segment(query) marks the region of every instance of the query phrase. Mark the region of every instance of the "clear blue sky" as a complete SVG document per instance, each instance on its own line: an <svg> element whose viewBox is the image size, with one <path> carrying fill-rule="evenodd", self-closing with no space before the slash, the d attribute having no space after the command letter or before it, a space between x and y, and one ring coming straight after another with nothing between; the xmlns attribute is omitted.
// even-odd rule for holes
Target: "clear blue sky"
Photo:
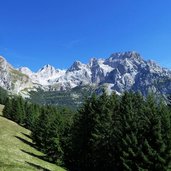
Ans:
<svg viewBox="0 0 171 171"><path fill-rule="evenodd" d="M4 56L8 61L16 67L23 66L27 66L35 71L46 64L51 64L58 68L68 68L75 60L79 60L86 63L92 57L102 57L106 58L110 56L111 53L123 51L134 50L140 53L146 59L151 59L156 61L160 64L165 67L171 68L171 0L5 0L1 0L0 5L0 54Z"/></svg>

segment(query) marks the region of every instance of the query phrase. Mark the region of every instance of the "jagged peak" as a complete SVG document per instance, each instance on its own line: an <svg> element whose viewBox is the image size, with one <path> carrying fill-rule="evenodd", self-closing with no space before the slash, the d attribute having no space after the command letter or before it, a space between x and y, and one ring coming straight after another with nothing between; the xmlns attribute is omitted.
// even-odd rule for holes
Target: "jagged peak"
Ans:
<svg viewBox="0 0 171 171"><path fill-rule="evenodd" d="M5 68L10 67L8 68L13 68L13 66L7 62L7 60L2 56L0 56L0 62L1 68Z"/></svg>
<svg viewBox="0 0 171 171"><path fill-rule="evenodd" d="M157 65L157 63L153 60L148 60L147 63L151 65Z"/></svg>
<svg viewBox="0 0 171 171"><path fill-rule="evenodd" d="M47 64L42 67L44 68L54 68L52 65L48 64Z"/></svg>
<svg viewBox="0 0 171 171"><path fill-rule="evenodd" d="M0 63L7 63L7 60L2 56L0 56Z"/></svg>
<svg viewBox="0 0 171 171"><path fill-rule="evenodd" d="M155 68L162 68L160 69L164 68L162 67L153 60L148 60L147 63L150 67Z"/></svg>
<svg viewBox="0 0 171 171"><path fill-rule="evenodd" d="M17 69L20 71L24 70L31 71L28 67L27 67L21 67Z"/></svg>
<svg viewBox="0 0 171 171"><path fill-rule="evenodd" d="M106 60L102 58L99 58L99 59L92 57L94 58L91 58L88 64L90 67L97 65L99 65L99 64L104 62Z"/></svg>
<svg viewBox="0 0 171 171"><path fill-rule="evenodd" d="M0 54L0 60L6 61L6 59L2 56Z"/></svg>
<svg viewBox="0 0 171 171"><path fill-rule="evenodd" d="M40 72L47 70L56 70L55 67L51 66L53 65L47 64L45 65L40 69L37 71Z"/></svg>
<svg viewBox="0 0 171 171"><path fill-rule="evenodd" d="M82 66L86 65L84 64L83 63L79 61L75 61L72 65L67 71L70 72L76 70L80 70Z"/></svg>
<svg viewBox="0 0 171 171"><path fill-rule="evenodd" d="M91 66L92 66L98 63L98 61L97 63L98 59L94 57L90 59L89 64Z"/></svg>
<svg viewBox="0 0 171 171"><path fill-rule="evenodd" d="M21 67L17 69L19 71L25 74L30 76L31 75L35 73L33 72L27 67Z"/></svg>
<svg viewBox="0 0 171 171"><path fill-rule="evenodd" d="M141 59L141 57L139 53L135 51L129 51L125 52L120 52L114 53L108 58L112 60L118 59L122 59L122 60L127 58L140 59Z"/></svg>
<svg viewBox="0 0 171 171"><path fill-rule="evenodd" d="M76 61L72 64L75 65L82 65L82 62L80 61Z"/></svg>
<svg viewBox="0 0 171 171"><path fill-rule="evenodd" d="M18 79L15 87L13 87L13 81L16 75L11 74L15 69L11 70L8 63L1 55L0 58L0 76L1 74L0 82L0 86L1 86L7 89L15 90L16 92L20 91L24 89L32 89L41 88L44 90L58 90L72 88L82 85L87 85L100 86L104 84L108 84L111 91L115 90L120 93L126 90L135 90L140 89L145 93L149 88L154 88L154 80L160 81L164 79L169 81L171 79L171 72L163 69L154 62L150 61L146 61L141 58L140 54L134 51L114 53L107 59L92 58L88 64L84 64L79 61L75 61L72 65L68 70L59 70L48 64L44 66L37 72L32 74L27 67L21 67L20 70L24 70L31 80L26 82L22 80ZM171 92L170 84L166 85L168 89L163 89L164 93L165 91ZM156 85L156 89L158 88Z"/></svg>

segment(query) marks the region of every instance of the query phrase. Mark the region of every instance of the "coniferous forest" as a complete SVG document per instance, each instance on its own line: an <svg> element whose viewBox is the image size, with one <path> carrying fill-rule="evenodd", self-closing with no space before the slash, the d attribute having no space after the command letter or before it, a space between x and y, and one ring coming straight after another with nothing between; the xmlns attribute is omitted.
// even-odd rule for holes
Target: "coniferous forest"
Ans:
<svg viewBox="0 0 171 171"><path fill-rule="evenodd" d="M126 92L121 96L115 95L117 94L108 95L104 92L102 95L98 96L94 94L85 100L81 107L76 111L74 111L65 107L47 106L42 106L28 102L19 97L7 98L3 101L5 105L3 112L4 117L6 117L31 130L32 132L31 136L33 140L35 147L45 153L48 160L64 167L72 171L86 171L90 170L95 171L132 171L136 170L143 171L166 171L170 169L171 155L171 112L170 105L163 101L155 98L154 96L150 94L145 98L140 93Z"/></svg>

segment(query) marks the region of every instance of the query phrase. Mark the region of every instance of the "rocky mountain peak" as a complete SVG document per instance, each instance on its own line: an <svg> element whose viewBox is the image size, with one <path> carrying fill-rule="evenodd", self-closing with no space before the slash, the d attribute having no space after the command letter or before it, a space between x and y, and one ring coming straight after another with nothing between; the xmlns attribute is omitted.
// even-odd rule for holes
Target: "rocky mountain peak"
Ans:
<svg viewBox="0 0 171 171"><path fill-rule="evenodd" d="M114 53L108 58L106 59L100 59L92 58L88 64L84 64L79 61L75 61L72 65L67 71L63 70L56 69L52 66L48 64L43 67L36 73L32 72L29 68L25 67L19 68L17 73L15 69L11 69L10 65L6 61L3 57L0 57L0 86L13 91L14 87L17 89L17 92L20 91L19 86L13 86L16 85L22 85L22 89L27 88L36 90L35 89L39 88L45 90L50 90L55 91L66 90L71 89L75 87L88 86L94 86L98 89L102 86L107 86L108 90L113 91L120 94L126 90L140 91L144 94L152 90L158 93L171 93L171 73L168 69L164 69L158 65L154 62L150 61L146 61L141 58L140 54L134 51ZM27 80L23 83L22 80ZM25 76L27 74L28 78ZM15 82L12 81L15 80Z"/></svg>
<svg viewBox="0 0 171 171"><path fill-rule="evenodd" d="M67 71L68 72L77 71L82 69L80 68L82 68L84 64L79 61L75 61L72 65Z"/></svg>
<svg viewBox="0 0 171 171"><path fill-rule="evenodd" d="M34 73L27 67L20 67L18 70L24 74L28 75L29 76L30 76Z"/></svg>
<svg viewBox="0 0 171 171"><path fill-rule="evenodd" d="M99 65L98 64L98 59L96 58L91 58L89 62L89 66L91 67Z"/></svg>
<svg viewBox="0 0 171 171"><path fill-rule="evenodd" d="M108 58L111 60L118 60L131 59L129 58L134 59L137 60L135 59L141 60L142 60L142 59L139 53L138 53L134 51L127 51L129 52L124 52L114 53Z"/></svg>
<svg viewBox="0 0 171 171"><path fill-rule="evenodd" d="M55 71L56 69L52 66L49 64L45 65L37 72L44 72L51 71Z"/></svg>
<svg viewBox="0 0 171 171"><path fill-rule="evenodd" d="M10 68L11 67L12 69L12 67L3 56L0 56L0 70L6 70Z"/></svg>
<svg viewBox="0 0 171 171"><path fill-rule="evenodd" d="M0 56L0 62L5 61L6 61L4 57L2 56Z"/></svg>

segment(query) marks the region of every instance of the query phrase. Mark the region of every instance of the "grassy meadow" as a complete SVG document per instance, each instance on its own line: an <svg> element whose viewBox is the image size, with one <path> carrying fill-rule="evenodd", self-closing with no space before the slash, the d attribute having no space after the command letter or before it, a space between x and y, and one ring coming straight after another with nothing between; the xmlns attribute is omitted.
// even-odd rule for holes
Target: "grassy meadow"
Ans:
<svg viewBox="0 0 171 171"><path fill-rule="evenodd" d="M44 154L36 150L33 146L32 141L29 136L30 135L30 131L7 119L3 117L2 116L3 105L0 105L0 171L39 171L37 170L46 171L65 171L64 169L46 161L45 160Z"/></svg>

